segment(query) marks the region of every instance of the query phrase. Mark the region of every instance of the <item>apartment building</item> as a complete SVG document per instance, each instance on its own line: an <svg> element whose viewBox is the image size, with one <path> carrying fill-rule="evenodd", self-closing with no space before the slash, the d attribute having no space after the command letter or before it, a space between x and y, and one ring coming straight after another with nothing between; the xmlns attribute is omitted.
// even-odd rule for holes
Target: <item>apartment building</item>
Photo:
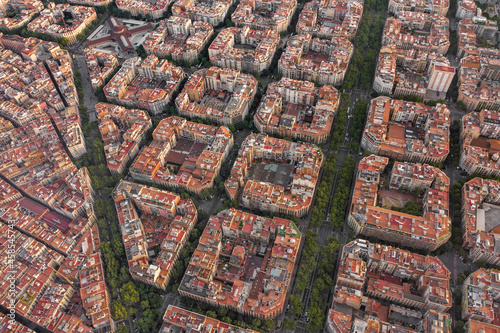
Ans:
<svg viewBox="0 0 500 333"><path fill-rule="evenodd" d="M104 85L106 81L110 78L114 71L119 65L117 56L113 53L103 52L88 48L85 48L84 51L91 84L92 88L96 89L99 87Z"/></svg>
<svg viewBox="0 0 500 333"><path fill-rule="evenodd" d="M185 189L189 192L199 194L204 190L212 188L215 180L219 175L221 167L226 160L233 145L233 135L226 126L218 127L192 122L180 117L169 117L161 121L153 133L153 140L149 146L143 148L130 167L130 172L133 178L139 181L157 184L168 187Z"/></svg>
<svg viewBox="0 0 500 333"><path fill-rule="evenodd" d="M443 55L446 54L450 45L449 36L449 22L447 18L441 15L407 11L400 11L395 14L395 17L387 18L383 33L382 45L394 44L397 48L406 49L421 50L428 53L433 52ZM422 32L416 35L415 31Z"/></svg>
<svg viewBox="0 0 500 333"><path fill-rule="evenodd" d="M462 118L461 131L461 144L460 167L470 174L476 173L484 175L491 175L496 177L500 175L499 150L500 134L499 130L500 126L500 113L484 109L478 113L474 112L467 114Z"/></svg>
<svg viewBox="0 0 500 333"><path fill-rule="evenodd" d="M362 148L375 154L403 161L423 163L439 163L445 161L449 153L450 136L449 129L451 123L450 112L444 104L439 104L434 107L429 107L423 104L392 99L388 97L382 96L371 100L361 143Z"/></svg>
<svg viewBox="0 0 500 333"><path fill-rule="evenodd" d="M439 15L446 16L447 12L449 8L450 4L449 0L441 0L437 1L421 0L414 1L404 0L389 0L388 12L394 14L400 11L409 11L426 13L431 14L435 14Z"/></svg>
<svg viewBox="0 0 500 333"><path fill-rule="evenodd" d="M494 180L488 180L477 177L467 182L462 186L462 199L461 206L463 241L463 248L469 250L469 257L474 261L487 262L494 265L500 264L500 253L497 247L499 241L496 227L498 226L497 215L500 201L499 190L500 183Z"/></svg>
<svg viewBox="0 0 500 333"><path fill-rule="evenodd" d="M225 182L225 191L232 200L238 199L241 191L241 205L247 208L286 214L299 217L307 214L311 206L312 200L323 160L323 154L318 146L306 143L297 143L271 137L265 134L251 134L243 142L229 177ZM268 178L275 179L270 183ZM274 178L276 173L279 177Z"/></svg>
<svg viewBox="0 0 500 333"><path fill-rule="evenodd" d="M197 60L200 53L205 47L213 35L214 29L208 22L194 21L194 22L187 18L172 16L167 19L160 21L156 29L148 35L142 44L145 50L146 54L151 55L152 54L158 57L165 57L170 56L175 61L193 61Z"/></svg>
<svg viewBox="0 0 500 333"><path fill-rule="evenodd" d="M296 29L299 34L310 34L316 37L322 38L343 37L352 40L356 34L363 12L363 4L357 1L337 0L332 1L324 0L315 0L305 4L297 22Z"/></svg>
<svg viewBox="0 0 500 333"><path fill-rule="evenodd" d="M257 89L257 81L252 75L242 73L237 70L214 67L209 67L211 68L198 70L192 74L181 92L175 100L175 104L180 115L195 118L206 119L216 123L226 125L239 123L245 119L253 102Z"/></svg>
<svg viewBox="0 0 500 333"><path fill-rule="evenodd" d="M173 93L179 89L181 81L185 78L185 74L181 67L175 66L164 59L160 60L154 55L150 55L142 61L140 57L135 57L128 59L123 63L121 68L103 89L107 101L125 106L144 109L149 111L154 115L160 114L171 100Z"/></svg>
<svg viewBox="0 0 500 333"><path fill-rule="evenodd" d="M54 38L67 38L70 43L73 43L77 41L77 35L81 34L97 17L96 11L93 7L77 6L73 6L67 3L65 4L57 4L49 2L46 9L40 12L40 16L39 16L27 25L27 30L30 31L47 35ZM69 19L71 22L64 22Z"/></svg>
<svg viewBox="0 0 500 333"><path fill-rule="evenodd" d="M290 36L285 50L282 54L278 63L278 71L285 77L297 80L305 80L315 82L321 85L329 84L338 86L343 82L354 49L353 45L348 39L341 37L335 37L328 39L313 38L310 34Z"/></svg>
<svg viewBox="0 0 500 333"><path fill-rule="evenodd" d="M478 39L483 38L488 42L494 43L494 38L498 31L498 27L496 21L488 20L481 15L480 9L477 9L477 15L470 18L468 17L460 20L458 27L458 41L457 60L470 55L490 58L493 59L500 59L500 50L493 47L486 47L478 45Z"/></svg>
<svg viewBox="0 0 500 333"><path fill-rule="evenodd" d="M251 29L262 30L266 30L270 29L278 33L286 31L297 7L297 0L280 0L282 1L272 0L259 1L253 0L244 0L239 2L238 6L231 16L232 21L236 27L248 27Z"/></svg>
<svg viewBox="0 0 500 333"><path fill-rule="evenodd" d="M147 19L157 20L163 18L168 12L168 8L172 2L172 0L158 0L153 2L144 0L117 0L115 3L119 10L125 11L129 13L133 16L139 16L143 17Z"/></svg>
<svg viewBox="0 0 500 333"><path fill-rule="evenodd" d="M121 181L117 186L114 193L114 198L130 273L133 279L153 286L157 288L165 290L169 282L171 271L197 220L197 210L191 199L182 199L176 194L139 184L126 181ZM159 247L159 253L155 259L150 258L151 249Z"/></svg>
<svg viewBox="0 0 500 333"><path fill-rule="evenodd" d="M211 216L204 230L197 248L194 252L179 288L180 295L217 307L229 309L242 314L265 320L271 319L283 313L289 286L292 282L294 268L300 245L301 233L292 221L276 217L271 219L231 208ZM247 274L249 268L253 273Z"/></svg>
<svg viewBox="0 0 500 333"><path fill-rule="evenodd" d="M218 0L207 2L196 0L178 0L172 4L171 8L173 16L178 16L187 18L193 21L200 21L208 23L214 27L223 23L229 9L234 2L233 0Z"/></svg>
<svg viewBox="0 0 500 333"><path fill-rule="evenodd" d="M247 25L241 28L232 27L222 30L211 44L208 50L211 63L216 66L226 68L252 73L259 73L265 70L269 69L275 53L280 41L280 35L275 31L270 29L262 30L258 30L250 29Z"/></svg>
<svg viewBox="0 0 500 333"><path fill-rule="evenodd" d="M280 81L269 84L266 94L263 98L254 116L254 124L258 130L275 136L290 138L297 140L318 144L326 142L330 134L334 118L339 106L340 99L339 92L334 87L327 85L317 89L312 82L295 80L283 78Z"/></svg>
<svg viewBox="0 0 500 333"><path fill-rule="evenodd" d="M96 7L102 6L106 6L110 4L113 0L68 0L69 3L82 5L89 6L98 6Z"/></svg>
<svg viewBox="0 0 500 333"><path fill-rule="evenodd" d="M424 99L434 95L444 97L450 86L455 74L455 68L451 66L450 61L444 56L434 53L429 53L426 51L409 48L404 49L393 44L381 47L375 73L373 88L378 93L397 97L414 96Z"/></svg>
<svg viewBox="0 0 500 333"><path fill-rule="evenodd" d="M487 109L493 111L500 111L500 71L499 67L500 63L500 53L498 58L493 58L469 55L461 59L458 73L459 77L458 83L459 89L459 93L458 100L465 104L468 111L479 111L483 109Z"/></svg>
<svg viewBox="0 0 500 333"><path fill-rule="evenodd" d="M500 286L499 282L500 276L500 271L493 269L487 269L481 268L468 276L465 280L462 287L462 320L468 320L466 327L481 327L489 332L495 332L500 330L500 321L498 318L499 313L498 306L498 301L500 293ZM475 331L479 332L480 330Z"/></svg>
<svg viewBox="0 0 500 333"><path fill-rule="evenodd" d="M160 333L169 333L175 331L183 331L187 332L198 331L209 331L211 330L219 332L228 332L251 333L258 333L255 331L239 327L222 322L216 319L193 312L171 305L169 305L163 317L163 324L159 332Z"/></svg>
<svg viewBox="0 0 500 333"><path fill-rule="evenodd" d="M71 106L60 112L56 112L52 109L47 110L47 112L51 117L67 148L72 157L76 159L82 157L87 152L86 147L85 139L83 134L81 121L78 108L75 106Z"/></svg>
<svg viewBox="0 0 500 333"><path fill-rule="evenodd" d="M147 132L152 128L152 123L148 113L146 111L137 109L127 109L120 106L104 103L98 103L95 107L98 123L99 130L104 144L104 150L107 162L107 166L111 173L123 173L127 165L136 155L139 151L141 143L145 141Z"/></svg>
<svg viewBox="0 0 500 333"><path fill-rule="evenodd" d="M347 333L355 330L366 331L370 329L375 331L420 332L430 333L437 331L451 333L451 322L450 315L446 313L452 306L452 297L450 289L450 272L442 262L436 257L422 255L380 244L371 243L360 238L344 245L340 259L339 273L334 292L334 301L327 318L326 328L329 333Z"/></svg>
<svg viewBox="0 0 500 333"><path fill-rule="evenodd" d="M0 19L0 28L3 30L13 30L21 28L29 22L39 13L44 10L44 6L42 1L36 0L32 1L24 0L12 0L5 3L3 7L5 11ZM6 15L5 15L8 10L9 14L16 14L12 17Z"/></svg>
<svg viewBox="0 0 500 333"><path fill-rule="evenodd" d="M348 223L355 233L376 237L382 240L399 243L419 249L435 250L449 239L451 235L451 220L449 216L449 178L440 169L424 164L395 162L389 178L384 180L390 190L399 191L403 189L413 191L424 191L423 198L421 203L422 215L418 216L403 213L381 206L381 184L382 174L389 161L387 157L372 155L362 159L357 168L353 195L348 218ZM396 193L391 192L383 192L389 198Z"/></svg>

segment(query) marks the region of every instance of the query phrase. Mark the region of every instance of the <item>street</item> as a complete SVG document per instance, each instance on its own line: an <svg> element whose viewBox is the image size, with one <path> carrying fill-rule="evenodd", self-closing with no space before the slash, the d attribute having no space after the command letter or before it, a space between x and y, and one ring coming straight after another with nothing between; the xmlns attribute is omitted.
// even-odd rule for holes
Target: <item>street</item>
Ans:
<svg viewBox="0 0 500 333"><path fill-rule="evenodd" d="M82 86L85 98L84 100L84 104L87 108L87 112L89 117L89 121L92 122L97 121L95 110L95 105L99 102L97 98L91 85L90 78L87 67L84 55L75 54L74 59L74 63L77 70L81 73L82 79Z"/></svg>
<svg viewBox="0 0 500 333"><path fill-rule="evenodd" d="M346 224L340 233L334 231L328 217L332 200L338 185L338 171L336 171L331 193L326 211L326 215L321 226L313 229L318 235L317 243L319 249L327 245L329 237L334 237L339 240L341 248L347 242L349 229ZM352 119L352 111L358 99L367 96L365 92L353 91L350 96L348 107L348 116L344 130L345 134L338 150L336 151L338 164L335 169L339 170L343 166L343 162L347 156L353 157L356 165L362 157L356 152L346 148L350 138L348 130ZM303 308L302 313L299 317L294 319L297 324L297 328L295 332L303 333L307 332L306 328L308 321L306 317L306 312L309 305L310 294L317 272L317 265L316 265L309 283L302 296ZM280 316L278 320L284 320L284 318L291 318L290 314L288 312ZM304 233L308 228L301 228L299 223L299 230ZM324 154L333 153L329 151L329 144ZM282 328L276 332L286 332ZM319 254L316 259L318 263ZM351 196L348 197L350 201Z"/></svg>

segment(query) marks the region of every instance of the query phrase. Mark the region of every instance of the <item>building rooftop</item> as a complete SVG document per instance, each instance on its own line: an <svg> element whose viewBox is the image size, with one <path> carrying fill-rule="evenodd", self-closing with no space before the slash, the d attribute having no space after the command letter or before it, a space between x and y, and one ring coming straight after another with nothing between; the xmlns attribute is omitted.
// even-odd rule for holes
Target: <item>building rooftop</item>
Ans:
<svg viewBox="0 0 500 333"><path fill-rule="evenodd" d="M103 90L107 100L110 102L114 102L125 106L141 108L149 111L153 114L159 114L170 101L173 93L179 88L180 83L185 75L181 67L175 66L164 59L160 60L154 55L149 55L146 59L142 60L138 57L128 59L123 63L121 68L106 85Z"/></svg>
<svg viewBox="0 0 500 333"><path fill-rule="evenodd" d="M114 195L115 203L130 274L134 279L154 286L164 290L168 284L171 271L197 219L197 211L191 199L183 199L173 193L122 180L117 186ZM159 247L160 251L152 258L149 251L155 247Z"/></svg>
<svg viewBox="0 0 500 333"><path fill-rule="evenodd" d="M290 36L285 50L282 54L278 63L278 67L283 76L295 79L304 79L322 84L328 84L339 85L343 80L347 71L348 65L353 53L354 48L352 43L348 39L341 37L335 37L328 39L313 38L310 34Z"/></svg>
<svg viewBox="0 0 500 333"><path fill-rule="evenodd" d="M291 0L280 1L274 0L268 0L261 2L253 0L244 0L239 3L237 9L231 14L231 19L237 27L241 27L245 26L250 28L259 30L270 29L279 32L286 30L297 7L297 0Z"/></svg>
<svg viewBox="0 0 500 333"><path fill-rule="evenodd" d="M218 127L191 122L179 117L169 117L161 121L153 133L153 140L151 144L143 149L131 165L130 171L134 179L147 181L167 186L180 187L192 192L199 194L202 190L211 188L214 184L214 180L219 174L222 165L233 145L233 135L226 126Z"/></svg>
<svg viewBox="0 0 500 333"><path fill-rule="evenodd" d="M172 6L172 12L173 16L185 17L193 20L207 22L213 26L217 26L223 22L229 8L233 4L233 0L217 0L208 2L197 0L177 0Z"/></svg>
<svg viewBox="0 0 500 333"><path fill-rule="evenodd" d="M18 29L24 26L30 22L38 13L44 10L44 6L42 1L36 0L32 1L24 0L12 0L1 5L8 10L10 14L14 14L11 18L10 15L6 15L0 18L0 27L3 30L11 30Z"/></svg>
<svg viewBox="0 0 500 333"><path fill-rule="evenodd" d="M316 37L324 38L343 37L352 40L356 34L361 18L363 10L363 6L362 2L341 0L315 0L305 4L297 23L297 30L299 34L310 34Z"/></svg>
<svg viewBox="0 0 500 333"><path fill-rule="evenodd" d="M496 330L500 330L500 312L496 296L499 291L500 271L493 269L486 269L482 268L474 272L467 277L463 284L462 290L463 294L462 301L462 320L470 320L466 325L473 325L480 326L480 322L484 324L492 324L491 327L496 327ZM488 329L488 332L494 332L495 330ZM471 332L477 332L475 330Z"/></svg>
<svg viewBox="0 0 500 333"><path fill-rule="evenodd" d="M211 67L207 69L202 69L193 73L176 99L175 104L177 109L181 115L195 118L208 119L217 123L228 125L243 121L249 110L257 90L257 81L252 75L239 72L241 71L225 68Z"/></svg>
<svg viewBox="0 0 500 333"><path fill-rule="evenodd" d="M253 72L260 72L270 66L275 53L280 41L280 35L272 29L258 30L251 29L247 26L241 28L231 27L222 30L213 41L208 49L210 60L213 64L222 67L248 71Z"/></svg>
<svg viewBox="0 0 500 333"><path fill-rule="evenodd" d="M497 57L469 55L461 59L458 74L459 77L458 86L459 93L458 100L465 104L468 111L479 111L482 109L488 109L494 111L500 111L500 86L498 79L500 72L500 52Z"/></svg>
<svg viewBox="0 0 500 333"><path fill-rule="evenodd" d="M339 105L340 96L338 92L334 87L327 85L317 89L312 82L295 80L283 78L280 81L269 84L266 93L259 106L254 117L254 122L260 131L279 136L297 139L315 143L320 143L326 141L331 131L332 123Z"/></svg>
<svg viewBox="0 0 500 333"><path fill-rule="evenodd" d="M389 0L389 12L394 13L398 11L407 11L422 12L441 15L445 16L449 8L450 4L449 0Z"/></svg>
<svg viewBox="0 0 500 333"><path fill-rule="evenodd" d="M291 221L275 217L271 219L237 210L233 208L211 216L200 239L199 245L192 256L184 277L179 287L180 295L194 298L211 304L215 306L222 306L262 319L274 318L283 311L288 288L292 279L292 274L300 245L301 235L296 225Z"/></svg>
<svg viewBox="0 0 500 333"><path fill-rule="evenodd" d="M431 14L409 11L400 11L396 13L394 18L389 17L386 21L383 33L382 44L385 45L393 44L404 47L410 45L413 50L421 50L427 52L435 52L439 54L445 54L450 46L449 35L449 21L445 16L436 14Z"/></svg>
<svg viewBox="0 0 500 333"><path fill-rule="evenodd" d="M424 164L395 162L388 179L382 181L384 169L390 160L385 157L373 155L362 159L358 166L352 201L350 208L349 223L358 233L367 234L383 239L404 244L410 247L435 249L444 243L451 235L451 223L449 215L449 178L440 169ZM418 190L424 192L423 198L420 204L423 209L422 216L417 216L399 212L390 209L392 205L387 208L383 207L384 201L379 195L383 185L391 190L399 190L406 189L411 191Z"/></svg>
<svg viewBox="0 0 500 333"><path fill-rule="evenodd" d="M91 82L92 88L96 89L100 86L104 85L106 80L118 66L118 59L116 55L112 53L98 51L88 48L84 49L86 60L86 62Z"/></svg>
<svg viewBox="0 0 500 333"><path fill-rule="evenodd" d="M499 235L500 231L498 227L499 207L500 197L499 195L500 183L494 180L484 179L477 177L465 183L462 189L462 195L464 200L462 202L462 216L463 244L464 248L470 250L470 256L473 261L486 261L495 264L500 262Z"/></svg>
<svg viewBox="0 0 500 333"><path fill-rule="evenodd" d="M372 100L369 108L362 141L362 147L372 152L400 160L423 161L442 161L449 155L449 142L450 112L445 104L439 104L433 107L429 107L423 104L392 99L388 97L379 97Z"/></svg>
<svg viewBox="0 0 500 333"><path fill-rule="evenodd" d="M100 131L104 146L104 150L106 157L107 165L111 172L123 172L125 164L129 161L134 158L138 151L141 143L146 137L147 131L152 128L152 123L148 113L146 111L137 109L127 109L123 107L105 103L98 103L95 107Z"/></svg>
<svg viewBox="0 0 500 333"><path fill-rule="evenodd" d="M445 313L451 308L452 300L449 281L451 274L444 264L436 257L422 255L380 244L371 243L365 240L357 239L345 245L340 256L339 273L334 292L334 301L327 320L327 329L336 332L351 332L351 329L376 326L385 327L390 331L405 332L413 332L417 331L430 333L437 331L451 333L451 319L449 314Z"/></svg>
<svg viewBox="0 0 500 333"><path fill-rule="evenodd" d="M76 35L82 32L93 20L97 19L96 11L93 7L75 6L68 4L57 4L49 2L46 9L42 10L39 16L27 25L27 30L61 38L71 35L74 37L68 39L71 42L76 42Z"/></svg>
<svg viewBox="0 0 500 333"><path fill-rule="evenodd" d="M264 210L275 212L279 211L296 216L304 216L309 210L323 160L323 155L321 151L316 145L305 143L297 143L271 137L265 134L251 134L243 142L231 171L230 177L225 182L226 193L233 199L237 200L241 189L241 204L248 208Z"/></svg>
<svg viewBox="0 0 500 333"><path fill-rule="evenodd" d="M171 56L175 61L186 60L191 61L197 58L204 47L208 42L213 34L214 29L209 23L198 21L192 21L188 18L172 16L167 19L160 21L156 29L148 35L142 44L147 54L153 54L159 57Z"/></svg>
<svg viewBox="0 0 500 333"><path fill-rule="evenodd" d="M500 113L484 109L478 113L474 112L469 113L462 117L461 134L461 147L460 166L466 171L471 174L476 172L480 174L491 175L500 175L500 165L499 160L500 146L498 145L500 138Z"/></svg>
<svg viewBox="0 0 500 333"><path fill-rule="evenodd" d="M246 329L225 323L209 317L177 307L169 305L163 317L164 322L159 332L162 333L177 332L177 330L181 330L187 333L191 333L205 331L212 331L232 333L256 333L256 331Z"/></svg>

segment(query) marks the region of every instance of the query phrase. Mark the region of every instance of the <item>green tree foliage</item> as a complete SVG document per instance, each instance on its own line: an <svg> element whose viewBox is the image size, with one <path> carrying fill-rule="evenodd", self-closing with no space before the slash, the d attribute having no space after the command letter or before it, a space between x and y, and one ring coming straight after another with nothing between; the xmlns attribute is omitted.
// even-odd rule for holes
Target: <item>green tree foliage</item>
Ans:
<svg viewBox="0 0 500 333"><path fill-rule="evenodd" d="M355 162L353 158L348 156L345 160L343 167L339 170L338 175L338 179L337 188L334 194L331 202L330 213L329 218L332 225L336 230L340 230L344 227L346 209L347 209L352 179L355 168Z"/></svg>
<svg viewBox="0 0 500 333"><path fill-rule="evenodd" d="M382 11L374 15L366 11L354 40L354 51L349 68L342 86L343 89L349 90L357 87L367 91L370 88L380 47L383 28L385 21L385 17ZM386 0L374 1L372 9L377 9L381 7L386 8L387 4Z"/></svg>
<svg viewBox="0 0 500 333"><path fill-rule="evenodd" d="M292 319L286 318L283 322L283 327L285 330L292 331L296 331L297 327L297 326L296 322L291 320Z"/></svg>
<svg viewBox="0 0 500 333"><path fill-rule="evenodd" d="M128 333L130 332L130 328L127 326L118 326L117 329L117 333Z"/></svg>
<svg viewBox="0 0 500 333"><path fill-rule="evenodd" d="M116 300L112 302L112 304L113 316L115 320L126 319L128 316L126 308L117 300Z"/></svg>
<svg viewBox="0 0 500 333"><path fill-rule="evenodd" d="M291 305L290 312L295 315L297 315L301 314L303 306L303 303L300 296L301 295L293 294L291 296L290 294L289 304Z"/></svg>
<svg viewBox="0 0 500 333"><path fill-rule="evenodd" d="M140 298L139 294L136 289L135 286L134 282L130 281L128 283L123 285L120 291L121 298L125 306L130 307L139 302Z"/></svg>
<svg viewBox="0 0 500 333"><path fill-rule="evenodd" d="M205 315L212 318L217 318L217 313L211 310L210 310L206 312Z"/></svg>
<svg viewBox="0 0 500 333"><path fill-rule="evenodd" d="M295 291L299 293L303 292L307 286L310 280L316 261L316 257L319 251L317 242L318 234L313 232L312 230L308 230L305 235L303 250L302 252L302 256L297 274L295 287Z"/></svg>
<svg viewBox="0 0 500 333"><path fill-rule="evenodd" d="M147 56L146 52L143 46L141 45L140 45L136 48L136 52L140 58L145 59Z"/></svg>
<svg viewBox="0 0 500 333"><path fill-rule="evenodd" d="M312 210L311 217L311 226L319 226L324 220L335 176L335 171L337 155L335 154L330 154L328 157L324 167L324 171L322 181L317 191L316 196L316 200Z"/></svg>
<svg viewBox="0 0 500 333"><path fill-rule="evenodd" d="M398 207L392 207L391 210L397 211L408 214L417 216L421 216L422 214L422 210L419 204L415 201L409 201L405 203L405 204L402 208Z"/></svg>
<svg viewBox="0 0 500 333"><path fill-rule="evenodd" d="M364 128L365 123L366 113L368 105L367 101L361 98L355 105L353 111L353 119L349 133L353 137L354 141L359 142L361 138Z"/></svg>
<svg viewBox="0 0 500 333"><path fill-rule="evenodd" d="M273 321L271 320L265 320L262 324L262 329L266 331L271 331L273 330L275 326Z"/></svg>
<svg viewBox="0 0 500 333"><path fill-rule="evenodd" d="M345 129L347 118L347 107L339 107L333 126L333 132L331 137L330 148L330 149L334 150L338 150L342 141L344 138Z"/></svg>
<svg viewBox="0 0 500 333"><path fill-rule="evenodd" d="M328 295L334 284L333 277L335 270L335 263L338 252L340 248L340 243L337 238L329 237L327 245L320 250L319 260L317 266L317 272L315 281L313 283L310 298L310 305L307 310L310 321L306 328L310 332L316 332L323 328L326 317L325 316L326 309L329 307L328 300Z"/></svg>
<svg viewBox="0 0 500 333"><path fill-rule="evenodd" d="M136 321L136 325L137 329L139 329L140 332L145 333L153 332L156 325L156 319L158 310L154 309L156 310L146 309L148 310L143 311L142 316L143 317Z"/></svg>

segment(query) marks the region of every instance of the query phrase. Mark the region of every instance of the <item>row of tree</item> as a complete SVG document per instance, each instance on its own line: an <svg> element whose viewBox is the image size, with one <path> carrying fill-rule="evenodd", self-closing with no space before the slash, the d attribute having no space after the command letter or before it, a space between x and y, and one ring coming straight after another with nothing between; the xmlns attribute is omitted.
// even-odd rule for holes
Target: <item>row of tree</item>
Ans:
<svg viewBox="0 0 500 333"><path fill-rule="evenodd" d="M316 192L316 200L311 212L311 226L316 227L320 226L325 218L327 207L332 189L333 184L335 177L335 171L337 160L337 155L331 152L328 156L323 169L323 173L322 180Z"/></svg>
<svg viewBox="0 0 500 333"><path fill-rule="evenodd" d="M295 281L295 294L301 294L305 289L309 283L314 267L316 263L316 257L319 250L317 242L318 234L312 231L313 230L308 230L304 237L304 243L300 262ZM299 313L303 310L301 309L292 308L292 313ZM300 300L300 295L295 296L295 298L298 296Z"/></svg>
<svg viewBox="0 0 500 333"><path fill-rule="evenodd" d="M334 121L333 127L330 144L330 149L334 150L338 150L342 141L344 137L345 129L345 125L347 121L347 110L349 103L350 97L350 93L341 93L341 102L335 118L335 123Z"/></svg>
<svg viewBox="0 0 500 333"><path fill-rule="evenodd" d="M337 238L329 237L327 245L321 248L317 265L317 272L312 287L310 298L310 303L307 312L310 320L306 327L308 332L317 332L323 328L326 318L326 312L330 305L328 302L329 295L334 286L334 277L336 260L338 252L340 248L340 243Z"/></svg>
<svg viewBox="0 0 500 333"><path fill-rule="evenodd" d="M355 161L351 156L346 157L342 168L338 172L337 189L332 199L329 218L332 225L338 231L342 229L344 225L345 221L345 214L348 204L352 179L356 165L355 166Z"/></svg>
<svg viewBox="0 0 500 333"><path fill-rule="evenodd" d="M352 137L355 142L359 143L364 129L365 123L366 113L368 104L366 100L360 99L355 105L353 111L353 118L350 129L349 133ZM353 149L356 151L359 149Z"/></svg>
<svg viewBox="0 0 500 333"><path fill-rule="evenodd" d="M375 14L365 11L364 17L358 30L354 43L355 48L347 74L341 88L348 90L357 87L366 90L370 89L375 69L381 42L381 37L385 21L385 15L382 11ZM374 6L378 8L379 4ZM384 8L387 8L385 3ZM379 2L384 3L385 1Z"/></svg>
<svg viewBox="0 0 500 333"><path fill-rule="evenodd" d="M453 166L457 167L459 166L460 154L460 130L461 124L459 120L455 120L450 127L450 148L451 156L448 158L451 158L453 165Z"/></svg>

